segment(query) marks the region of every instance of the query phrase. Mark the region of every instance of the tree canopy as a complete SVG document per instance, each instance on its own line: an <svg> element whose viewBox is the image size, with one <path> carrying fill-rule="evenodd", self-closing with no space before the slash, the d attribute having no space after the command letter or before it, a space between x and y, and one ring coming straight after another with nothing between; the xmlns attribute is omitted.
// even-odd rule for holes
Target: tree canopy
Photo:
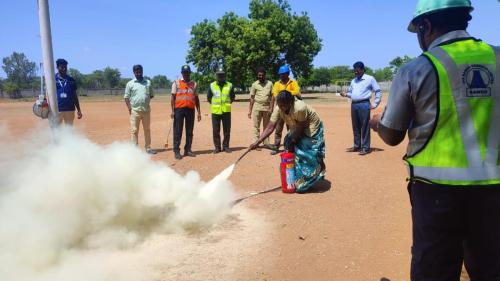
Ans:
<svg viewBox="0 0 500 281"><path fill-rule="evenodd" d="M3 58L2 62L3 62L2 68L7 75L7 79L2 82L1 89L6 91L10 96L15 98L20 96L20 90L24 88L38 88L40 85L36 75L37 69L36 63L30 60L26 57L24 53L13 52L12 55Z"/></svg>
<svg viewBox="0 0 500 281"><path fill-rule="evenodd" d="M389 64L394 74L397 73L397 72L401 66L415 58L413 58L406 55L402 56L404 57L399 57L399 56L390 61Z"/></svg>
<svg viewBox="0 0 500 281"><path fill-rule="evenodd" d="M295 77L308 77L313 70L312 61L322 47L321 41L307 13L295 14L286 0L250 0L248 17L241 17L232 12L228 12L215 21L205 20L194 25L191 29L191 36L187 60L196 66L199 76L203 76L202 80L213 80L215 69L220 66L224 67L228 79L236 85L243 88L249 85L255 78L255 72L258 67L265 67L270 76L277 80L277 69L284 64L289 64Z"/></svg>
<svg viewBox="0 0 500 281"><path fill-rule="evenodd" d="M172 82L164 75L155 75L157 76L153 76L153 77L151 80L152 87L156 89L161 88L167 88L171 86Z"/></svg>
<svg viewBox="0 0 500 281"><path fill-rule="evenodd" d="M3 69L7 75L7 79L8 81L16 84L20 87L29 87L30 83L36 78L36 74L37 68L36 63L28 60L24 53L13 52L11 56L3 58Z"/></svg>

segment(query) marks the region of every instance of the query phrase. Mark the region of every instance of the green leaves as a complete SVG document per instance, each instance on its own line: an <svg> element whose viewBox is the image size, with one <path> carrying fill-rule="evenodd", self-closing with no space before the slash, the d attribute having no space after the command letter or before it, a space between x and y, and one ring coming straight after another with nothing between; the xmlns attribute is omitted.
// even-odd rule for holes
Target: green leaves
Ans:
<svg viewBox="0 0 500 281"><path fill-rule="evenodd" d="M215 21L205 20L194 25L191 30L190 48L187 57L187 61L195 65L198 72L206 81L209 76L213 81L214 69L222 62L226 72L227 79L240 88L247 88L255 79L255 70L261 66L267 69L269 78L278 79L277 68L286 63L290 65L293 73L296 77L307 76L311 73L313 59L321 49L321 40L318 35L308 16L304 13L300 15L292 14L290 4L284 0L251 0L249 7L250 11L248 18L239 16L232 12L228 12Z"/></svg>
<svg viewBox="0 0 500 281"><path fill-rule="evenodd" d="M398 56L389 62L390 67L391 67L394 74L397 73L398 69L403 65L408 62L412 60L413 58L406 55L402 58Z"/></svg>
<svg viewBox="0 0 500 281"><path fill-rule="evenodd" d="M24 53L13 52L11 56L3 58L3 69L7 75L7 80L10 84L6 88L7 93L12 89L14 89L14 84L18 89L23 88L29 88L36 78L36 74L37 68L36 63L28 60Z"/></svg>
<svg viewBox="0 0 500 281"><path fill-rule="evenodd" d="M172 83L165 75L156 75L151 79L151 83L153 88L156 89L162 88L165 89L170 87Z"/></svg>

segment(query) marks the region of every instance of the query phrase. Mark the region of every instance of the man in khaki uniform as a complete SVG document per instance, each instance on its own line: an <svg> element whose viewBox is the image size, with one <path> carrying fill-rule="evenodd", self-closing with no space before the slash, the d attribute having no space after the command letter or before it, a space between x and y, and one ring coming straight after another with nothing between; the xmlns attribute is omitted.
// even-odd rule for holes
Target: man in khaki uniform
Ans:
<svg viewBox="0 0 500 281"><path fill-rule="evenodd" d="M142 122L145 138L145 149L148 154L156 154L155 150L151 149L150 122L150 99L154 97L154 95L150 80L144 79L143 76L143 69L141 65L133 65L133 72L136 78L128 82L126 86L124 98L130 115L131 131L131 140L136 146L138 143L138 139L139 123Z"/></svg>
<svg viewBox="0 0 500 281"><path fill-rule="evenodd" d="M250 102L249 107L248 118L251 119L253 114L253 142L257 141L260 135L260 125L262 120L264 130L268 126L272 110L270 106L270 101L271 103L273 85L271 81L265 79L266 73L264 68L260 67L257 71L257 78L258 80L253 83L250 89ZM269 138L265 138L263 142L265 147L270 148L269 143Z"/></svg>

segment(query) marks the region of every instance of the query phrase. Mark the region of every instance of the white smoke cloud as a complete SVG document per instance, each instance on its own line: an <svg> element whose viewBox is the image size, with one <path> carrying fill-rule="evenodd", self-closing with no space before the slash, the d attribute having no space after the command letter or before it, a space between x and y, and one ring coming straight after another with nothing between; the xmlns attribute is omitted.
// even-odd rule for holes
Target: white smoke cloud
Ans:
<svg viewBox="0 0 500 281"><path fill-rule="evenodd" d="M147 274L135 261L151 257L143 257L138 249L149 236L198 230L211 226L226 215L234 198L234 194L228 178L234 166L228 168L209 182L201 181L198 172L190 171L183 177L164 164L152 161L147 155L128 143L115 143L105 146L100 146L69 130L61 130L56 141L47 133L38 132L20 141L11 137L5 128L0 127L0 280L151 280L153 273Z"/></svg>

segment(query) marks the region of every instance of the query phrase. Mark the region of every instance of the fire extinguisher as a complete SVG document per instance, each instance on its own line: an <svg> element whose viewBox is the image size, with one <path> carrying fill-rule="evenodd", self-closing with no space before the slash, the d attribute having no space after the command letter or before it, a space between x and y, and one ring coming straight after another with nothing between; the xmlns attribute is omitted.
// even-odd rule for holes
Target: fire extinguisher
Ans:
<svg viewBox="0 0 500 281"><path fill-rule="evenodd" d="M295 164L294 162L295 158L294 153L288 152L284 152L280 154L281 160L280 167L280 171L282 187L282 192L287 193L294 193L295 191L295 175L294 168Z"/></svg>

